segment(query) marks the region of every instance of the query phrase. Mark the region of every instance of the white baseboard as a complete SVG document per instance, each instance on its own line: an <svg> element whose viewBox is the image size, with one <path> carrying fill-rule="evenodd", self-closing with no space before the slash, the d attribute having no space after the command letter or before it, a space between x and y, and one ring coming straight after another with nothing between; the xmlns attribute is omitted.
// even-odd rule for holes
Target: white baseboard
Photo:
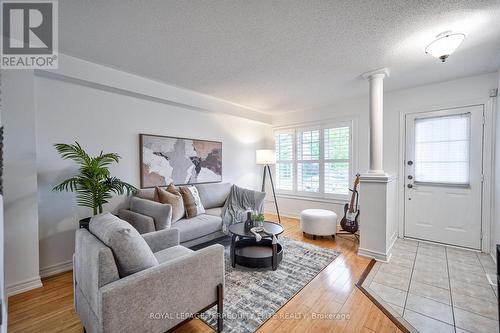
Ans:
<svg viewBox="0 0 500 333"><path fill-rule="evenodd" d="M387 253L391 253L393 247L395 243L398 238L398 235L396 231L393 235L393 236L390 241L389 240L390 246L388 248Z"/></svg>
<svg viewBox="0 0 500 333"><path fill-rule="evenodd" d="M280 210L280 216L284 217L293 218L299 219L300 218L300 214L295 213L291 212L283 211ZM267 209L269 210L265 210L264 213L275 215L277 215L276 210L274 209Z"/></svg>
<svg viewBox="0 0 500 333"><path fill-rule="evenodd" d="M8 297L24 292L34 289L42 287L42 283L40 277L41 276L38 276L33 278L25 280L9 285L6 286L6 293Z"/></svg>
<svg viewBox="0 0 500 333"><path fill-rule="evenodd" d="M40 276L43 278L51 276L57 274L65 272L70 271L73 269L73 264L72 260L70 260L65 262L59 263L45 267L45 268L40 269Z"/></svg>
<svg viewBox="0 0 500 333"><path fill-rule="evenodd" d="M385 263L389 262L392 256L392 253L388 252L389 253L383 253L366 249L362 248L358 248L358 250L357 254L365 257L372 258L378 261L385 262Z"/></svg>

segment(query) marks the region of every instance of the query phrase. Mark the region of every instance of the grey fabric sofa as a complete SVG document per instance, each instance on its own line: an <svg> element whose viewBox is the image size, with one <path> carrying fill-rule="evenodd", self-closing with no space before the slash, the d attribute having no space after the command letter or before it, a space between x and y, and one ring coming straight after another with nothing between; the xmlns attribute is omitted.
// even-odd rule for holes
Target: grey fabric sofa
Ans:
<svg viewBox="0 0 500 333"><path fill-rule="evenodd" d="M186 320L186 314L196 314L216 305L218 314L218 331L222 331L222 309L224 277L224 248L220 245L214 245L195 251L179 245L179 230L169 229L142 235L160 264L125 277L120 278L113 251L86 229L78 229L76 233L76 244L74 258L74 295L76 311L79 315L87 332L92 333L129 333L144 332L163 333Z"/></svg>
<svg viewBox="0 0 500 333"><path fill-rule="evenodd" d="M131 224L141 233L145 233L160 230L163 228L175 228L179 230L180 234L180 242L183 246L190 247L200 244L225 236L222 230L222 209L230 193L232 184L228 183L210 183L195 185L199 193L201 201L205 209L205 213L190 219L182 219L173 223L170 221L159 221L159 219L171 218L171 211L169 215L167 211L169 205L154 202L154 188L146 189L141 189L135 198L131 198L130 209L122 209L118 212L118 216ZM258 212L262 212L264 199L263 193L255 191L256 204Z"/></svg>

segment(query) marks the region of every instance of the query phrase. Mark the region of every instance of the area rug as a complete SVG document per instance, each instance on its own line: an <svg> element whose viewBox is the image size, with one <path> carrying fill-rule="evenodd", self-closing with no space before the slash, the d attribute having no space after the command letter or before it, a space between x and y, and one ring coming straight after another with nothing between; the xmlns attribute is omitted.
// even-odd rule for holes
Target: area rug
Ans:
<svg viewBox="0 0 500 333"><path fill-rule="evenodd" d="M271 268L261 269L246 268L238 265L232 269L229 254L230 247L227 240L220 242L225 248L225 267L226 271L225 278L224 301L224 333L239 332L237 333L255 332L264 322L270 318L285 304L306 285L324 268L339 256L340 252L334 250L316 246L288 238L282 237L279 242L284 246L283 259L275 272ZM216 330L216 308L214 307L201 315L201 319Z"/></svg>

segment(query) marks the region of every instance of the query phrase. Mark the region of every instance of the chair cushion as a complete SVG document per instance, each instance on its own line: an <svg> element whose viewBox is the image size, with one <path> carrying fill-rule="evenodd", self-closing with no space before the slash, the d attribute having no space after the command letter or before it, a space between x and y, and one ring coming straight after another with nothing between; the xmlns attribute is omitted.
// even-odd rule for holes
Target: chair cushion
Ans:
<svg viewBox="0 0 500 333"><path fill-rule="evenodd" d="M146 199L142 199L137 197L132 197L130 200L130 210L153 218L155 223L155 227L157 231L165 229L170 228L172 216L172 206L168 204L161 204L161 203Z"/></svg>
<svg viewBox="0 0 500 333"><path fill-rule="evenodd" d="M93 217L89 224L89 231L112 250L116 260L120 277L124 277L151 267L157 266L159 263L148 245L139 232L128 223L109 213L105 213Z"/></svg>
<svg viewBox="0 0 500 333"><path fill-rule="evenodd" d="M170 247L155 253L154 254L154 255L160 264L177 258L191 253L195 251L192 250L180 245L175 245L177 246Z"/></svg>
<svg viewBox="0 0 500 333"><path fill-rule="evenodd" d="M185 213L185 209L183 199L181 193L177 190L173 184L171 184L165 189L156 187L156 196L159 202L163 204L170 204L172 207L172 222L175 222L184 217Z"/></svg>
<svg viewBox="0 0 500 333"><path fill-rule="evenodd" d="M182 186L179 188L183 198L186 215L186 218L191 218L201 214L205 213L204 207L200 199L197 188L193 186Z"/></svg>
<svg viewBox="0 0 500 333"><path fill-rule="evenodd" d="M222 215L222 208L224 207L214 207L216 208L205 209L205 214L221 217Z"/></svg>
<svg viewBox="0 0 500 333"><path fill-rule="evenodd" d="M176 222L172 227L178 229L180 233L180 241L181 243L201 237L218 231L222 230L222 220L220 216L215 216L206 214L202 214L193 218L187 219L182 219Z"/></svg>
<svg viewBox="0 0 500 333"><path fill-rule="evenodd" d="M231 183L211 183L209 184L200 184L196 185L200 196L201 201L205 209L219 207L223 206L229 194L231 187Z"/></svg>

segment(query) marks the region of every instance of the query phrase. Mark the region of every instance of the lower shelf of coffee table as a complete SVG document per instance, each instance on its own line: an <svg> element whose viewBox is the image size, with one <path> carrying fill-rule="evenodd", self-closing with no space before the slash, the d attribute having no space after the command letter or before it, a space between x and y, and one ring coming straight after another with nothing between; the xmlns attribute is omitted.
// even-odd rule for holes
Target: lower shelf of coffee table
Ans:
<svg viewBox="0 0 500 333"><path fill-rule="evenodd" d="M263 239L259 242L253 239L244 239L236 241L235 249L235 263L243 266L255 268L270 267L272 266L272 240L268 239ZM283 246L278 242L276 255L277 263L278 264L282 261L283 255Z"/></svg>

